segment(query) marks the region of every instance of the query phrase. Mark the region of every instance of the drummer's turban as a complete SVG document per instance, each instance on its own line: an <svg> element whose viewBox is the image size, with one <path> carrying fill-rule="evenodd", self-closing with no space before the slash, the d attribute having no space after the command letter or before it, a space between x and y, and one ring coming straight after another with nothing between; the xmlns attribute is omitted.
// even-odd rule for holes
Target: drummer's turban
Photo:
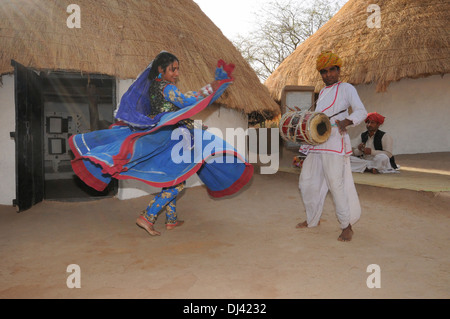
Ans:
<svg viewBox="0 0 450 319"><path fill-rule="evenodd" d="M339 56L330 51L323 51L318 57L316 63L316 67L318 71L328 67L335 66L341 67L342 65L342 61Z"/></svg>
<svg viewBox="0 0 450 319"><path fill-rule="evenodd" d="M372 121L379 123L380 125L384 123L385 117L381 115L376 112L373 112L368 114L366 119L365 122Z"/></svg>

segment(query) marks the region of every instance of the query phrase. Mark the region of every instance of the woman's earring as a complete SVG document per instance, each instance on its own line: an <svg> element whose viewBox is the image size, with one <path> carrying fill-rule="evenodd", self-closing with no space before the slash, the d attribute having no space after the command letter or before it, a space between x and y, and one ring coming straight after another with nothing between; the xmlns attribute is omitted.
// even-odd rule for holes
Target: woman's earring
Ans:
<svg viewBox="0 0 450 319"><path fill-rule="evenodd" d="M162 79L162 73L159 73L158 78L158 79Z"/></svg>

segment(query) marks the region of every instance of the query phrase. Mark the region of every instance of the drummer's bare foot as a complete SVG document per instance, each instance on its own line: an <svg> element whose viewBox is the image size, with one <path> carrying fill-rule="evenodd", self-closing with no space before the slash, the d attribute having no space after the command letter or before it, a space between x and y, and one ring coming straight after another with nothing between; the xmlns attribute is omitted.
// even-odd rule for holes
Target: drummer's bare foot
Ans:
<svg viewBox="0 0 450 319"><path fill-rule="evenodd" d="M166 224L166 228L167 230L171 230L175 228L176 227L182 226L184 223L184 221L177 221L176 223L172 224Z"/></svg>
<svg viewBox="0 0 450 319"><path fill-rule="evenodd" d="M155 230L152 223L148 222L143 216L141 216L136 220L136 224L140 227L147 231L151 236L160 236L161 234L161 233Z"/></svg>
<svg viewBox="0 0 450 319"><path fill-rule="evenodd" d="M308 226L308 225L307 221L303 221L305 222L302 222L296 225L296 228L307 228ZM318 224L319 226L320 224L320 220Z"/></svg>
<svg viewBox="0 0 450 319"><path fill-rule="evenodd" d="M350 224L347 228L343 229L341 234L338 238L338 241L347 242L347 241L351 241L353 234L352 228Z"/></svg>
<svg viewBox="0 0 450 319"><path fill-rule="evenodd" d="M296 226L296 228L307 228L308 226L307 222L305 220L304 222L298 223Z"/></svg>
<svg viewBox="0 0 450 319"><path fill-rule="evenodd" d="M373 174L379 174L379 171L377 169L373 168L372 171Z"/></svg>

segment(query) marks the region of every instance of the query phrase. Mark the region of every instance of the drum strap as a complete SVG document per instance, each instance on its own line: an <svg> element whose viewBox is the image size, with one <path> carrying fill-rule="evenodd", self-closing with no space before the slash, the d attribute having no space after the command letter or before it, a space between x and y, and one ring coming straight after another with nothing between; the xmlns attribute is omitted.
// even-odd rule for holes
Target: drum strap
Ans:
<svg viewBox="0 0 450 319"><path fill-rule="evenodd" d="M348 110L345 109L329 117L329 119L333 118L333 117L338 115Z"/></svg>

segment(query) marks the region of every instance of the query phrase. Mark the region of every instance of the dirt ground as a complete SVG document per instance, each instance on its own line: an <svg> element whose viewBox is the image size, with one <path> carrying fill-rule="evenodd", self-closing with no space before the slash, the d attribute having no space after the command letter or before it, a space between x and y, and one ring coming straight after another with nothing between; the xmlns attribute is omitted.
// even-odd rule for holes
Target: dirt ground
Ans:
<svg viewBox="0 0 450 319"><path fill-rule="evenodd" d="M331 197L327 197L321 226L311 229L294 229L297 223L304 220L304 211L298 188L298 174L280 172L274 175L255 175L251 183L236 196L218 200L209 197L202 186L185 190L178 202L178 212L185 225L172 231L165 231L163 216L157 221L156 228L163 232L161 237L152 237L135 225L135 219L149 201L150 197L123 201L113 198L87 202L66 202L46 201L19 215L12 206L0 206L0 298L112 298L191 299L203 298L222 299L249 298L255 299L350 298L434 298L445 299L450 297L450 199L449 192L404 189L357 184L362 208L362 218L354 227L355 234L352 241L347 243L336 241L340 232ZM445 153L436 160L422 156L400 156L397 162L405 167L420 166L450 172L450 155ZM79 265L81 288L68 289L67 280L73 273L67 267L72 264ZM379 288L368 288L367 281L372 274L369 265L379 265Z"/></svg>

